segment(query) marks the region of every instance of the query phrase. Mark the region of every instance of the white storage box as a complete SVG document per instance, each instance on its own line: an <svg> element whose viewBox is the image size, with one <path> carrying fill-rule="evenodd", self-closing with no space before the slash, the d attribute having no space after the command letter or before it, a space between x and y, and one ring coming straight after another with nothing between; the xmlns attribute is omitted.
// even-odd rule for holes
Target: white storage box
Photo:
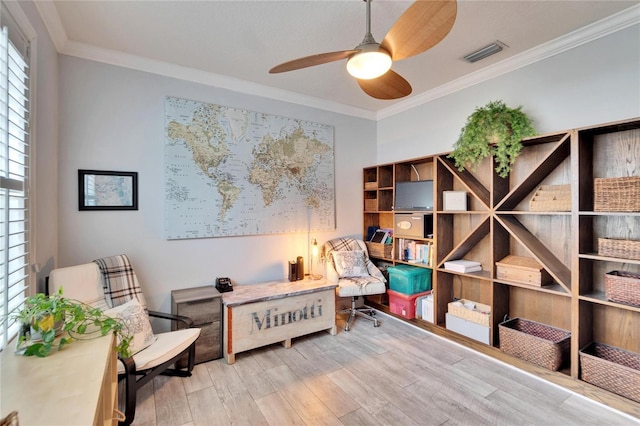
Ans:
<svg viewBox="0 0 640 426"><path fill-rule="evenodd" d="M433 295L431 294L423 297L419 300L420 306L420 318L426 321L433 323L435 322L434 318Z"/></svg>
<svg viewBox="0 0 640 426"><path fill-rule="evenodd" d="M479 324L456 316L446 312L446 327L447 329L455 332L488 345L490 344L490 327Z"/></svg>
<svg viewBox="0 0 640 426"><path fill-rule="evenodd" d="M467 193L464 191L443 191L443 207L445 211L467 211Z"/></svg>

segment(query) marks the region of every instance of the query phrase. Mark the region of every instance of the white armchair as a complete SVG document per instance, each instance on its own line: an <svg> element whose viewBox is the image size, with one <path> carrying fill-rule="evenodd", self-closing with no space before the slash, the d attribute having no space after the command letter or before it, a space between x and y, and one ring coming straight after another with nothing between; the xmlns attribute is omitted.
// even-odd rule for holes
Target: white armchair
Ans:
<svg viewBox="0 0 640 426"><path fill-rule="evenodd" d="M48 282L50 295L56 292L62 286L64 297L75 299L106 311L111 311L116 315L121 315L125 312L134 312L143 313L144 319L136 322L133 343L142 348L130 358L120 358L118 364L118 378L125 381L124 402L125 420L119 424L130 425L135 418L136 397L137 391L156 376L160 374L189 377L193 368L195 353L195 342L200 333L200 328L192 328L193 323L189 318L153 311L147 311L149 316L181 322L185 328L174 331L154 334L149 327L139 326L139 324L149 324L144 309L146 305L136 277L127 257L121 255L96 260L95 262L75 266L56 269L51 272ZM186 369L175 368L175 363L184 356L189 357ZM111 265L110 274L103 274L105 265ZM117 286L119 281L131 284Z"/></svg>
<svg viewBox="0 0 640 426"><path fill-rule="evenodd" d="M353 322L357 316L373 321L375 327L379 327L379 322L375 315L375 310L365 307L357 307L357 298L362 296L386 293L386 280L381 272L370 260L366 246L363 241L350 238L339 238L328 241L323 245L322 254L325 264L325 271L328 282L337 283L338 297L351 297L351 307L338 312L349 314L344 331L349 331Z"/></svg>

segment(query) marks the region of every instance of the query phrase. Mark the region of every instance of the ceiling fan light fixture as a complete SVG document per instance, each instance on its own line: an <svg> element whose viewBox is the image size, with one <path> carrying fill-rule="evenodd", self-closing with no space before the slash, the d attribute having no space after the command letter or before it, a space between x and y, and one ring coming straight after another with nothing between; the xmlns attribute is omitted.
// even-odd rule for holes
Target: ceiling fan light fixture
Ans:
<svg viewBox="0 0 640 426"><path fill-rule="evenodd" d="M349 74L358 79L362 79L366 80L376 78L386 73L391 68L392 60L390 56L385 50L376 46L372 49L364 49L360 52L355 54L347 61L347 70Z"/></svg>

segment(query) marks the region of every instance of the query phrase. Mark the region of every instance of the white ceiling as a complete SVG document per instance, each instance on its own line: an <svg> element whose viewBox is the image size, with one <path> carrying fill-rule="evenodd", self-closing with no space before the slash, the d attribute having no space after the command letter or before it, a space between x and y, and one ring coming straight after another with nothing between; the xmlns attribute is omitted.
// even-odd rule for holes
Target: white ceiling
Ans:
<svg viewBox="0 0 640 426"><path fill-rule="evenodd" d="M529 1L520 0L498 1L459 0L457 18L453 28L443 41L423 54L394 63L393 69L407 79L413 87L413 93L406 98L392 101L376 100L366 95L346 72L344 60L281 74L269 74L268 70L279 63L312 54L351 49L362 41L365 31L365 3L361 0L336 0L280 1L276 0L182 1L40 1L36 4L59 52L213 85L369 118L381 118L427 101L433 98L538 60L640 21L640 0L630 1L599 0ZM372 4L372 33L379 43L393 23L412 2L408 1L375 0ZM509 46L500 53L474 64L463 61L461 57L497 40Z"/></svg>

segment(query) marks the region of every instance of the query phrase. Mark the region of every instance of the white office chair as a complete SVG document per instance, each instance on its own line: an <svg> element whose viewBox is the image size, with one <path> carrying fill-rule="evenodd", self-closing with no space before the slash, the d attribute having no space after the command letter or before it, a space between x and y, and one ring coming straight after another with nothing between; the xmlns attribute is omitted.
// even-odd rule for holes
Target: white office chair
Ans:
<svg viewBox="0 0 640 426"><path fill-rule="evenodd" d="M200 328L192 328L193 322L186 317L147 310L149 316L181 322L184 328L175 331L153 334L149 329L141 339L145 341L139 346L147 346L128 358L120 358L118 364L118 381L124 380L124 390L125 420L119 423L128 425L134 422L137 390L146 384L156 376L160 374L189 377L193 368L195 355L195 342L200 333ZM125 255L121 255L99 259L91 263L56 269L51 272L48 282L48 292L52 294L63 288L63 296L80 301L107 311L111 308L120 311L128 305L134 306L128 311L134 311L137 304L138 314L146 304L133 269ZM182 357L188 357L186 369L177 369L175 363ZM138 340L139 336L135 336L134 341Z"/></svg>
<svg viewBox="0 0 640 426"><path fill-rule="evenodd" d="M366 246L363 241L350 238L338 238L326 242L322 248L322 254L326 267L326 275L328 282L337 283L338 297L351 297L351 307L338 312L349 314L344 331L349 331L353 322L357 316L373 321L375 327L379 327L379 322L375 316L375 310L367 307L357 307L357 297L386 293L386 280L380 270L370 261Z"/></svg>

